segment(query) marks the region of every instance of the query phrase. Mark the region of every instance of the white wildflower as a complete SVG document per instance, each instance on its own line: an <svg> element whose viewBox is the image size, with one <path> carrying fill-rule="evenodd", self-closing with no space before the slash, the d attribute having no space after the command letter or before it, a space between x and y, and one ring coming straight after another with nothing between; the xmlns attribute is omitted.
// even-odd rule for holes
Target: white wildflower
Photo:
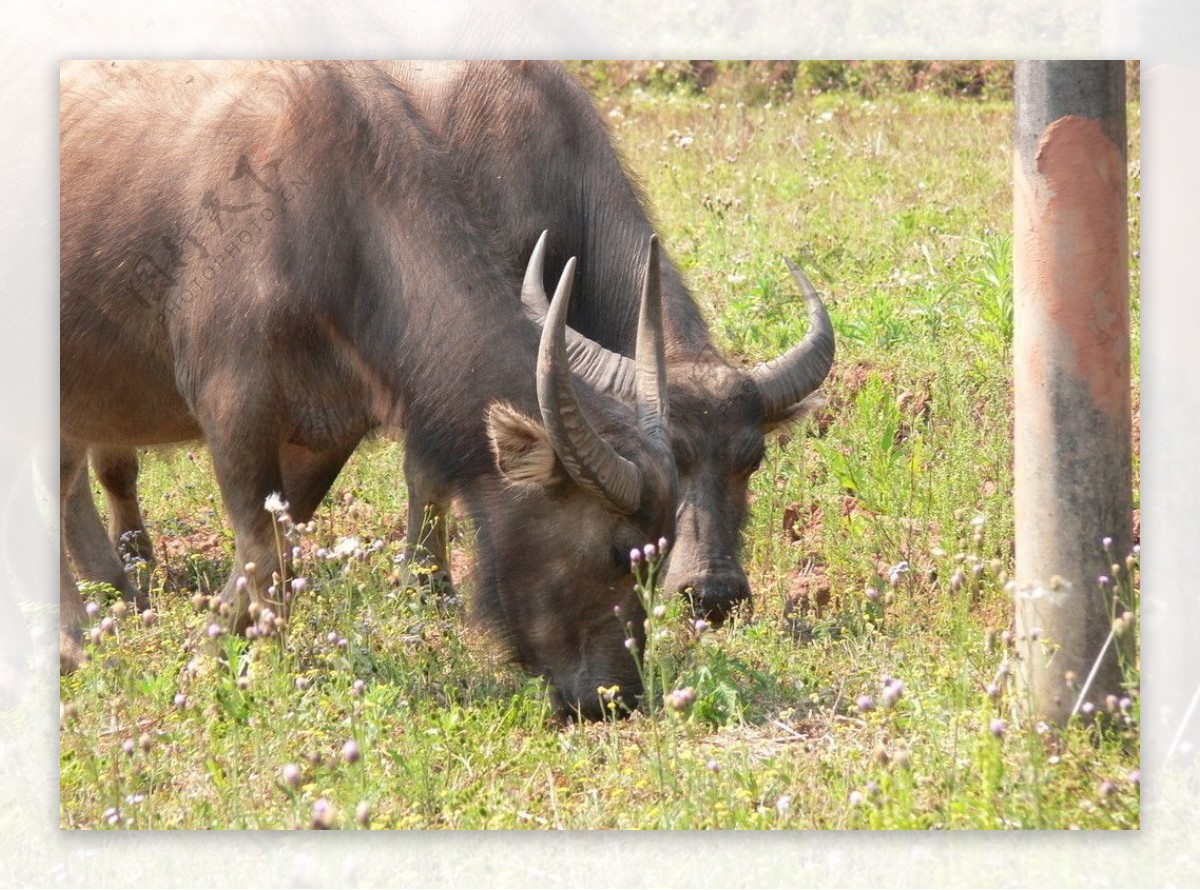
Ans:
<svg viewBox="0 0 1200 890"><path fill-rule="evenodd" d="M264 508L269 512L275 515L281 514L287 510L289 506L287 502L283 500L280 494L273 492L266 499L264 503Z"/></svg>

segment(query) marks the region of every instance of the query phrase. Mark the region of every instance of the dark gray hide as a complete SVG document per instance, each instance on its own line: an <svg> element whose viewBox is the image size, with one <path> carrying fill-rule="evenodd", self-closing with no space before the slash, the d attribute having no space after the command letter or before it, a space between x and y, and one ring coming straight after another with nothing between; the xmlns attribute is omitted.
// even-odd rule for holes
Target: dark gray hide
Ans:
<svg viewBox="0 0 1200 890"><path fill-rule="evenodd" d="M653 230L642 195L624 169L589 95L561 66L548 62L465 62L391 62L385 66L408 90L447 143L448 158L470 192L481 219L490 224L499 262L512 282L520 278L531 246L543 229L550 229L548 267L556 269L570 256L580 257L571 328L626 356L634 354L639 282L646 240ZM673 264L665 255L661 267L672 444L681 483L677 529L665 582L667 589L686 592L700 611L719 620L751 594L739 557L741 529L746 515L749 478L762 460L765 431L791 419L831 370L834 347L832 326L815 292L799 270L792 269L809 302L813 327L808 337L781 358L745 372L732 366L714 347L701 313ZM628 381L630 375L594 360L593 382ZM410 475L410 497L420 503L420 483Z"/></svg>
<svg viewBox="0 0 1200 890"><path fill-rule="evenodd" d="M490 260L502 254L475 223L451 166L403 88L374 65L362 63L70 63L62 68L61 149L61 412L64 533L70 540L67 503L79 488L88 445L117 450L201 438L207 443L236 539L236 566L255 564L250 590L265 591L278 564L266 496L282 492L296 521L306 521L360 438L375 427L400 428L431 486L462 499L478 528L477 608L527 668L550 677L564 707L599 717L597 686L618 684L632 698L641 688L612 607L620 604L641 626L627 555L630 548L673 532L676 471L666 442L665 393L653 389L666 372L644 348L637 408L569 381L561 354L562 327L540 330L522 314L514 276ZM83 614L63 549L62 632L64 668L77 663ZM234 631L247 625L251 598L231 579L220 596L232 606ZM96 519L68 543L76 560L104 534ZM554 302L560 315L570 297L570 265ZM653 330L657 300L644 302L644 330Z"/></svg>

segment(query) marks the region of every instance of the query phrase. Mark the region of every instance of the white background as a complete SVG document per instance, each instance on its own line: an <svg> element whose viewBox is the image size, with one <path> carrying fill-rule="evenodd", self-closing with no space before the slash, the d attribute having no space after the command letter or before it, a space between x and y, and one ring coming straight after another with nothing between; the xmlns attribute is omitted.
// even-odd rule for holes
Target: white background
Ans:
<svg viewBox="0 0 1200 890"><path fill-rule="evenodd" d="M1190 560L1200 557L1197 471L1200 380L1196 360L1200 313L1200 4L1118 0L939 2L932 0L659 0L655 3L608 0L602 11L575 0L369 2L352 11L319 1L221 0L180 7L95 0L28 3L24 12L11 0L0 11L0 457L0 886L770 886L1195 886L1200 882L1199 713L1190 713L1200 689L1200 576ZM59 832L57 751L57 493L58 61L69 58L454 58L482 56L568 58L1142 58L1142 231L1143 727L1143 830L1136 833L889 834L773 833L103 833Z"/></svg>

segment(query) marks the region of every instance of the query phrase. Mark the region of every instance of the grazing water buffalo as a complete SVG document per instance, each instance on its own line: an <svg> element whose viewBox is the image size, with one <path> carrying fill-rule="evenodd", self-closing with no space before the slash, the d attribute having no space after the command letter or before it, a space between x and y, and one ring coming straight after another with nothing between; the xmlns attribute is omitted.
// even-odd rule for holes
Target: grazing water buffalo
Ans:
<svg viewBox="0 0 1200 890"><path fill-rule="evenodd" d="M555 269L571 255L580 257L570 322L577 335L569 343L572 365L585 379L629 402L632 398L631 354L636 340L638 258L652 229L641 194L624 169L590 97L562 67L548 62L389 62L380 64L404 87L445 143L445 158L469 192L476 220L490 229L494 258L517 289L529 250L544 227L553 232L548 254ZM702 315L674 266L666 259L662 269L668 385L672 404L671 440L681 484L677 529L665 583L668 589L686 592L699 611L718 620L751 595L739 559L741 529L746 515L748 483L764 452L764 432L794 418L831 369L834 349L833 328L817 294L801 271L789 265L811 308L812 331L784 356L746 371L732 366L715 348ZM445 510L448 493L420 464L420 455L412 452L405 457L410 497L408 532L412 550L420 540L430 562L447 567ZM127 480L135 456L110 452L97 462L101 479ZM130 515L127 486L109 494L114 514ZM135 511L114 533L142 528ZM545 312L530 300L533 315Z"/></svg>
<svg viewBox="0 0 1200 890"><path fill-rule="evenodd" d="M636 340L638 256L653 230L640 193L627 174L589 95L561 66L552 63L471 61L467 62L389 62L385 68L407 88L447 145L449 161L472 195L481 219L489 219L499 260L512 281L519 279L529 247L544 228L552 232L549 254L551 265L579 256L577 290L569 323L587 338L573 338L571 363L583 377L629 401L632 397L630 362L619 359L632 354ZM764 432L793 418L830 372L834 351L833 328L818 295L800 271L788 263L810 307L811 329L803 341L779 358L744 371L732 365L716 350L700 311L673 264L664 257L662 273L668 385L672 409L671 440L681 483L677 530L665 582L667 589L686 592L700 611L718 619L751 595L739 558L740 536L747 509L748 482L764 452ZM442 510L437 492L424 489L420 469L409 462L410 499L428 502L434 516Z"/></svg>
<svg viewBox="0 0 1200 890"><path fill-rule="evenodd" d="M375 65L359 63L67 63L61 71L61 462L64 536L77 563L95 564L91 551L108 547L98 516L80 513L87 446L118 464L136 447L203 438L209 448L248 586L232 576L221 594L239 631L280 567L267 498L281 493L296 521L305 522L362 436L377 427L404 428L407 447L431 487L462 499L478 531L477 609L526 667L551 679L563 708L599 717L598 686L620 685L630 703L641 688L612 607L621 605L641 628L628 554L631 547L673 532L677 483L668 425L657 244L647 237L629 260L645 270L636 336L636 397L632 405L572 380L566 357L566 316L576 264L568 260L542 331L524 316L512 278L491 259L500 253L476 224L450 164L404 88ZM61 636L65 669L78 662L82 606L63 551ZM530 255L524 300L543 303L543 248Z"/></svg>

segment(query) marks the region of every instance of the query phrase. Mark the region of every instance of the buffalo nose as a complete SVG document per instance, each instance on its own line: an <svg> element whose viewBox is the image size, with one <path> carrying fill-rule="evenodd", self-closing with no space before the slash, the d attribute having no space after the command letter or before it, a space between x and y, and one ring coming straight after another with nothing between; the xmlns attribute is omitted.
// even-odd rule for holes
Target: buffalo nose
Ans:
<svg viewBox="0 0 1200 890"><path fill-rule="evenodd" d="M750 591L748 582L745 577L729 576L698 578L687 584L681 586L681 592L689 601L695 614L714 624L719 625L729 617L735 609L750 602Z"/></svg>

